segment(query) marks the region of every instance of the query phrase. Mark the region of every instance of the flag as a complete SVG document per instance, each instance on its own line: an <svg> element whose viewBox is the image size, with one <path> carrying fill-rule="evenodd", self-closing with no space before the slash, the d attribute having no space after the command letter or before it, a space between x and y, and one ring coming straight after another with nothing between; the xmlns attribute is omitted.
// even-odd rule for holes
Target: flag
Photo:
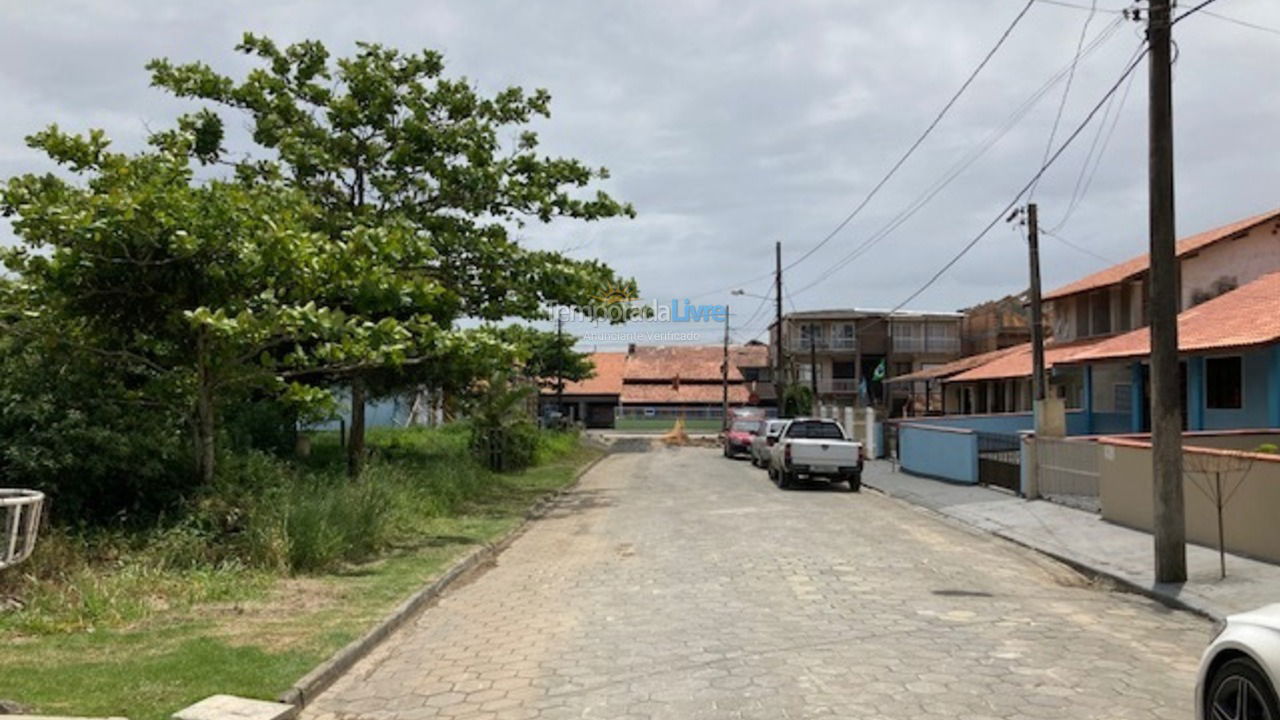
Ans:
<svg viewBox="0 0 1280 720"><path fill-rule="evenodd" d="M886 368L885 360L883 358L873 371L872 378L875 381L881 381L885 378Z"/></svg>

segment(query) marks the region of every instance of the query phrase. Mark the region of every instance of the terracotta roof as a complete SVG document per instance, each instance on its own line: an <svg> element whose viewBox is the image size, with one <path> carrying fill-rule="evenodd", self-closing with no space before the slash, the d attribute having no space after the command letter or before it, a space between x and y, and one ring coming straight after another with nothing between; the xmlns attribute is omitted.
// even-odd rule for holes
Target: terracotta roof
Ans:
<svg viewBox="0 0 1280 720"><path fill-rule="evenodd" d="M652 404L719 404L722 400L723 387L718 384L691 384L682 382L677 389L673 384L662 383L644 384L629 383L624 386L621 397L621 403ZM748 402L748 389L740 383L729 387L729 402L737 406Z"/></svg>
<svg viewBox="0 0 1280 720"><path fill-rule="evenodd" d="M730 346L731 362L738 367L768 367L770 363L769 350L768 345L746 345L742 346Z"/></svg>
<svg viewBox="0 0 1280 720"><path fill-rule="evenodd" d="M678 377L684 380L721 380L721 365L723 361L723 346L639 346L628 358L624 374L625 380L670 380ZM735 365L730 362L729 381L742 381L742 376Z"/></svg>
<svg viewBox="0 0 1280 720"><path fill-rule="evenodd" d="M594 376L583 381L566 383L564 389L565 395L617 395L622 391L626 352L599 352L589 355L595 366Z"/></svg>
<svg viewBox="0 0 1280 720"><path fill-rule="evenodd" d="M1280 272L1274 272L1181 313L1178 317L1179 351L1189 353L1280 343ZM1111 337L1070 359L1072 363L1148 356L1150 352L1149 328L1142 328L1125 334Z"/></svg>
<svg viewBox="0 0 1280 720"><path fill-rule="evenodd" d="M1043 300L1050 300L1112 285L1133 277L1147 270L1149 265L1148 255L1142 255L1105 269L1063 286L1043 295ZM1191 254L1208 246L1270 221L1280 219L1280 210L1274 210L1179 240L1176 247L1177 256L1181 257Z"/></svg>
<svg viewBox="0 0 1280 720"><path fill-rule="evenodd" d="M968 356L940 365L889 379L888 383L906 382L950 377L957 374L977 367L1009 354L1017 352L1026 345L1016 345L1010 347L984 353Z"/></svg>
<svg viewBox="0 0 1280 720"><path fill-rule="evenodd" d="M944 382L971 382L975 381L1029 377L1032 371L1031 343L1025 343L1008 349L1007 353L991 361L945 379ZM1072 342L1045 346L1045 361L1046 369L1050 369L1056 364L1068 362L1079 354L1114 338L1107 337L1081 340Z"/></svg>

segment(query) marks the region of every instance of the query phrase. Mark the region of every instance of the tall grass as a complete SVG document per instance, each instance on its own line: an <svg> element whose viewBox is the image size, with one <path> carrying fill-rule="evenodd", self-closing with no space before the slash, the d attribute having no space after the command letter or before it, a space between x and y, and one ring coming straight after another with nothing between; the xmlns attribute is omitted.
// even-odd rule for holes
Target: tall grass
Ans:
<svg viewBox="0 0 1280 720"><path fill-rule="evenodd" d="M469 450L467 428L454 426L437 429L375 429L369 433L370 459L363 477L353 482L342 471L344 463L336 434L317 434L311 457L293 462L255 453L224 458L218 482L190 502L184 514L152 528L80 531L58 528L44 533L30 562L0 577L0 628L31 632L61 631L127 623L170 608L253 596L275 575L328 572L349 564L372 560L397 545L420 542L429 520L454 515L501 483L501 478L476 462ZM572 433L540 433L535 456L540 465L571 453L578 441Z"/></svg>

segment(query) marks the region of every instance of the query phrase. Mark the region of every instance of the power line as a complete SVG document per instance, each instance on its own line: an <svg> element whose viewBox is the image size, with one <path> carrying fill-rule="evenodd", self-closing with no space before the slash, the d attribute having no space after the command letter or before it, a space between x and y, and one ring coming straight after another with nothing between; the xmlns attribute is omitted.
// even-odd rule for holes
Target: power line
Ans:
<svg viewBox="0 0 1280 720"><path fill-rule="evenodd" d="M1068 100L1089 27L1097 13L1097 0L1092 0L1089 13L1084 22L1077 43L1076 48L1064 88L1045 148L1042 163L1048 156L1052 149ZM1028 195L1029 200L1033 197L1037 185L1033 185Z"/></svg>
<svg viewBox="0 0 1280 720"><path fill-rule="evenodd" d="M1216 0L1204 0L1173 19L1171 25L1176 25L1177 23L1194 14L1201 11L1208 6L1218 1Z"/></svg>
<svg viewBox="0 0 1280 720"><path fill-rule="evenodd" d="M1065 245L1082 253L1092 257L1110 265L1116 264L1116 261L1069 240L1055 232L1042 227L1038 229L1041 234L1051 237Z"/></svg>
<svg viewBox="0 0 1280 720"><path fill-rule="evenodd" d="M1125 9L1096 8L1086 5L1062 1L1064 0L1036 0L1036 2L1063 7L1094 12L1100 12L1120 15L1124 13Z"/></svg>
<svg viewBox="0 0 1280 720"><path fill-rule="evenodd" d="M818 285L864 254L908 220L997 143L1041 101L1056 84L1064 79L1070 70L1068 65L1051 77L1009 115L1002 124L990 132L982 141L948 169L946 173L885 225L807 284L796 290L794 294L800 294ZM1119 28L1124 21L1117 17L1093 39L1083 52L1082 57L1087 57L1103 45Z"/></svg>
<svg viewBox="0 0 1280 720"><path fill-rule="evenodd" d="M1112 107L1116 102L1115 95L1108 101L1104 115L1082 165L1072 192L1072 196L1062 217L1052 228L1043 231L1051 235L1065 226L1087 194L1090 188L1117 127L1121 117L1134 81L1137 76L1132 74L1126 84L1124 92L1120 96L1113 117L1111 113ZM1140 47L1134 52L1143 52ZM1111 121L1108 127L1109 116Z"/></svg>
<svg viewBox="0 0 1280 720"><path fill-rule="evenodd" d="M1077 127L1004 208L975 236L964 245L961 250L928 279L924 284L891 310L888 315L890 316L922 294L948 271L998 224L1005 218L1032 186L1064 152L1088 125L1103 106L1137 68L1147 53L1144 49L1128 66L1117 81L1113 84L1103 97L1090 111Z"/></svg>
<svg viewBox="0 0 1280 720"><path fill-rule="evenodd" d="M923 143L979 75L1037 0L1029 0L999 37L994 45L986 54L964 82L937 114L925 129L855 208L829 233L818 243L783 268L789 270L808 258L829 242L861 212L906 162Z"/></svg>
<svg viewBox="0 0 1280 720"><path fill-rule="evenodd" d="M1200 11L1205 15L1222 21L1257 30L1277 35L1280 35L1280 29L1238 19L1207 10Z"/></svg>

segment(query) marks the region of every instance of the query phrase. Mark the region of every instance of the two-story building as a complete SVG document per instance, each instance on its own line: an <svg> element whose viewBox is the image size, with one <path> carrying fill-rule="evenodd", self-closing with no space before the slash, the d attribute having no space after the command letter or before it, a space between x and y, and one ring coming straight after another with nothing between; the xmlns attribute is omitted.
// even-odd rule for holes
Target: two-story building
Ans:
<svg viewBox="0 0 1280 720"><path fill-rule="evenodd" d="M1088 409L1088 432L1125 432L1144 427L1145 420L1134 416L1135 398L1144 398L1145 372L1143 364L1126 355L1124 361L1102 362L1110 356L1095 350L1107 340L1148 326L1149 260L1145 254L1045 293L1044 298L1051 339L1046 345L1046 367L1053 390L1065 399L1068 409ZM1271 211L1185 238L1176 243L1180 270L1180 311L1185 311L1280 270L1280 211ZM947 411L968 414L1024 412L1030 409L1031 345L1024 344L979 364L959 363L932 371L944 383ZM1216 318L1230 313L1233 301L1217 304Z"/></svg>
<svg viewBox="0 0 1280 720"><path fill-rule="evenodd" d="M781 329L775 323L770 327L772 358L775 367L781 366L787 381L816 387L820 404L828 405L875 405L891 409L906 402L910 396L910 387L888 385L883 381L956 359L961 353L960 329L963 314L955 312L931 312L833 309L797 312L783 316Z"/></svg>

